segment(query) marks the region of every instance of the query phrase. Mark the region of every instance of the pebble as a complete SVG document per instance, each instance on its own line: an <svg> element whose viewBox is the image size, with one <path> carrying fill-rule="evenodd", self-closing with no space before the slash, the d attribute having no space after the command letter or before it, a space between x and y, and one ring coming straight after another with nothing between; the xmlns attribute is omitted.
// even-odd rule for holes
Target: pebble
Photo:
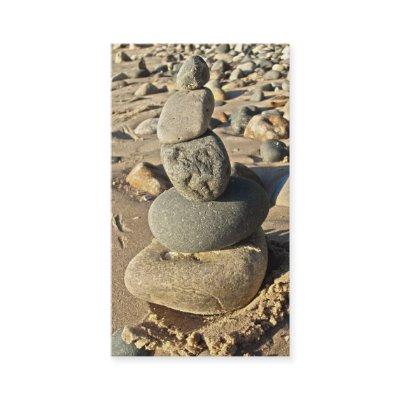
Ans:
<svg viewBox="0 0 400 400"><path fill-rule="evenodd" d="M289 124L287 120L283 118L280 114L271 114L267 116L267 120L273 125L273 129L281 139L287 139L289 136Z"/></svg>
<svg viewBox="0 0 400 400"><path fill-rule="evenodd" d="M126 74L122 72L121 72L117 74L112 77L112 82L120 81L125 79L129 79L129 76Z"/></svg>
<svg viewBox="0 0 400 400"><path fill-rule="evenodd" d="M216 52L219 53L228 53L230 51L230 47L229 44L221 44L216 48Z"/></svg>
<svg viewBox="0 0 400 400"><path fill-rule="evenodd" d="M221 88L213 87L209 90L211 90L214 97L215 102L222 101L224 101L226 98L226 93Z"/></svg>
<svg viewBox="0 0 400 400"><path fill-rule="evenodd" d="M225 190L229 182L230 170L229 158L222 140L210 130L206 134L187 142L161 146L161 159L167 174L172 183L181 196L193 201L209 201L217 199Z"/></svg>
<svg viewBox="0 0 400 400"><path fill-rule="evenodd" d="M141 349L137 348L134 344L129 344L124 341L121 336L123 328L116 330L112 335L112 356L147 356L152 354L151 352L145 349Z"/></svg>
<svg viewBox="0 0 400 400"><path fill-rule="evenodd" d="M187 253L217 250L230 246L246 238L260 226L268 214L269 206L266 192L257 184L247 179L236 177L231 177L230 182L226 190L216 201L202 202L191 201L181 196L175 188L169 189L156 198L149 209L149 228L157 240L170 250Z"/></svg>
<svg viewBox="0 0 400 400"><path fill-rule="evenodd" d="M241 70L245 75L248 75L254 71L256 67L255 63L251 61L247 62L244 63L240 64L239 64L237 68Z"/></svg>
<svg viewBox="0 0 400 400"><path fill-rule="evenodd" d="M192 90L202 88L206 84L210 77L209 69L204 59L198 56L194 56L187 59L186 61L179 70L177 77L176 84L178 89L183 89Z"/></svg>
<svg viewBox="0 0 400 400"><path fill-rule="evenodd" d="M171 144L190 140L201 135L207 130L214 108L214 98L211 90L206 88L188 91L184 90L173 93L166 102L162 110L159 120L157 131L158 138L162 144Z"/></svg>
<svg viewBox="0 0 400 400"><path fill-rule="evenodd" d="M288 154L288 150L286 145L281 140L271 139L261 144L260 149L260 154L264 162L275 162L282 161Z"/></svg>
<svg viewBox="0 0 400 400"><path fill-rule="evenodd" d="M135 96L142 96L154 94L159 92L159 89L154 85L150 83L143 83L135 92Z"/></svg>
<svg viewBox="0 0 400 400"><path fill-rule="evenodd" d="M251 119L247 125L244 132L243 136L250 139L254 139L260 141L266 141L266 140L278 138L278 135L274 131L272 124L269 124L266 120L262 115L254 115Z"/></svg>
<svg viewBox="0 0 400 400"><path fill-rule="evenodd" d="M229 69L229 65L223 60L218 60L212 65L211 70L212 71L219 71L224 72L228 70Z"/></svg>
<svg viewBox="0 0 400 400"><path fill-rule="evenodd" d="M237 134L242 134L244 131L247 125L251 119L255 114L248 106L242 106L233 112L231 116L231 124L233 132Z"/></svg>
<svg viewBox="0 0 400 400"><path fill-rule="evenodd" d="M239 79L245 76L242 70L238 68L235 68L230 75L229 80L232 81Z"/></svg>
<svg viewBox="0 0 400 400"><path fill-rule="evenodd" d="M281 75L281 73L279 71L271 70L267 72L266 72L263 77L266 80L270 80L279 79Z"/></svg>
<svg viewBox="0 0 400 400"><path fill-rule="evenodd" d="M130 262L125 272L124 282L129 292L134 296L146 301L189 313L207 315L226 313L246 306L256 295L261 285L266 273L268 261L268 252L264 234L261 228L257 228L248 238L233 246L222 250L196 253L192 254L184 254L171 251L155 239ZM196 222L191 220L192 225Z"/></svg>
<svg viewBox="0 0 400 400"><path fill-rule="evenodd" d="M131 73L132 78L138 78L147 77L151 74L150 73L147 69L133 69Z"/></svg>
<svg viewBox="0 0 400 400"><path fill-rule="evenodd" d="M126 53L122 51L117 53L116 52L115 59L115 63L118 63L132 61L129 55Z"/></svg>
<svg viewBox="0 0 400 400"><path fill-rule="evenodd" d="M141 162L134 167L131 171L126 178L126 182L130 183L130 186L140 191L148 193L154 196L158 196L164 191L171 187L171 184L163 169L152 164L147 162Z"/></svg>
<svg viewBox="0 0 400 400"><path fill-rule="evenodd" d="M255 89L251 97L250 96L250 101L256 102L260 102L260 101L264 100L264 96L263 92L260 88L256 88L258 89Z"/></svg>
<svg viewBox="0 0 400 400"><path fill-rule="evenodd" d="M149 135L158 133L157 132L158 118L150 118L148 119L147 119L142 122L135 128L134 133L140 136L145 135Z"/></svg>

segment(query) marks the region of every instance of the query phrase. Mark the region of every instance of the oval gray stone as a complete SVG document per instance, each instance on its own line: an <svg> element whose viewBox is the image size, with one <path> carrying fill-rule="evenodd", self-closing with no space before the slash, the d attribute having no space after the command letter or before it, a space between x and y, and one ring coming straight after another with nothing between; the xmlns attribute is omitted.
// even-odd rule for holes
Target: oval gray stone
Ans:
<svg viewBox="0 0 400 400"><path fill-rule="evenodd" d="M155 239L130 262L125 272L125 284L129 292L134 296L146 301L189 313L208 315L225 313L246 306L256 295L263 281L267 268L268 254L263 230L259 227L251 236L234 246L222 250L188 254L172 252Z"/></svg>
<svg viewBox="0 0 400 400"><path fill-rule="evenodd" d="M172 183L178 192L187 199L197 201L210 201L218 198L225 190L229 182L230 168L229 157L222 141L216 134L209 130L206 134L187 142L161 146L161 159L166 172Z"/></svg>
<svg viewBox="0 0 400 400"><path fill-rule="evenodd" d="M257 184L250 180L238 177L231 177L227 188L223 194L216 200L208 202L192 202L181 196L175 188L169 189L156 198L150 207L148 217L150 229L156 239L169 249L174 251L191 253L222 249L237 243L250 235L262 224L268 214L269 206L266 192Z"/></svg>
<svg viewBox="0 0 400 400"><path fill-rule="evenodd" d="M204 134L208 127L214 108L214 98L212 92L207 88L188 91L184 90L173 93L163 107L159 120L157 128L157 134L158 138L162 144L172 144L193 139Z"/></svg>
<svg viewBox="0 0 400 400"><path fill-rule="evenodd" d="M206 63L200 56L192 56L186 60L180 69L177 75L176 85L178 89L183 89L192 90L202 88L209 79L210 77L208 65Z"/></svg>

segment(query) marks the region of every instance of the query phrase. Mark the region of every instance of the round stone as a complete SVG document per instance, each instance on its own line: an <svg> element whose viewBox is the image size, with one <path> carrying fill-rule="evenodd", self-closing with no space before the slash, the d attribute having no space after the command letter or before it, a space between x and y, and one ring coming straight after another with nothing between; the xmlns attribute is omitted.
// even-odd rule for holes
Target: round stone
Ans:
<svg viewBox="0 0 400 400"><path fill-rule="evenodd" d="M155 239L130 262L125 272L125 284L129 292L134 296L146 301L190 313L207 315L224 313L246 306L256 295L264 278L267 269L268 253L264 233L260 227L251 236L237 244L222 250L187 254L170 251Z"/></svg>
<svg viewBox="0 0 400 400"><path fill-rule="evenodd" d="M286 144L281 141L275 139L271 139L261 144L260 149L260 154L263 160L267 162L277 162L283 160L284 157L288 155L288 150Z"/></svg>
<svg viewBox="0 0 400 400"><path fill-rule="evenodd" d="M167 101L163 108L158 122L157 133L158 138L162 144L172 144L187 141L195 138L205 133L208 127L214 108L214 98L211 90L207 88L193 90L183 90L175 92Z"/></svg>
<svg viewBox="0 0 400 400"><path fill-rule="evenodd" d="M186 142L161 146L161 159L166 172L172 183L179 193L187 199L197 201L209 201L218 198L225 190L229 182L230 170L229 158L222 140L210 130L205 135Z"/></svg>
<svg viewBox="0 0 400 400"><path fill-rule="evenodd" d="M254 112L249 108L250 107L244 106L239 108L234 112L232 113L231 118L231 125L234 133L238 134L242 134L244 131L251 118L254 116L256 112Z"/></svg>
<svg viewBox="0 0 400 400"><path fill-rule="evenodd" d="M148 350L142 349L137 348L134 344L129 344L124 341L121 336L123 330L124 329L120 328L112 334L112 356L146 356L152 354Z"/></svg>
<svg viewBox="0 0 400 400"><path fill-rule="evenodd" d="M202 88L209 79L209 69L205 61L199 56L192 56L186 60L180 69L177 75L176 85L178 89L183 89L192 90Z"/></svg>
<svg viewBox="0 0 400 400"><path fill-rule="evenodd" d="M269 208L266 192L257 184L247 179L236 177L231 177L227 188L223 194L216 200L208 202L194 202L182 197L174 187L162 193L152 204L149 211L149 226L156 239L172 251L185 252L200 252L221 249L239 242L250 235L266 218Z"/></svg>

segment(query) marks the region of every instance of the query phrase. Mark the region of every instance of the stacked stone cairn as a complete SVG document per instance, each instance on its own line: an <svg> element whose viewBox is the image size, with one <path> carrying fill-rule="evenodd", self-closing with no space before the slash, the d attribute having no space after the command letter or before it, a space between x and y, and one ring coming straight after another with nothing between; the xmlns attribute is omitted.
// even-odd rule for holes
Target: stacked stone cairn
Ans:
<svg viewBox="0 0 400 400"><path fill-rule="evenodd" d="M157 135L161 145L161 158L166 172L174 187L164 192L156 198L149 210L149 225L154 237L153 242L133 258L125 271L125 285L132 295L146 301L189 313L208 315L225 313L246 306L256 295L264 279L267 267L267 247L261 225L268 213L269 207L266 193L260 185L251 180L231 175L231 168L227 152L221 139L208 128L214 107L213 93L205 85L209 79L209 70L205 61L199 56L189 57L178 72L176 85L178 89L167 101L162 111L157 128Z"/></svg>

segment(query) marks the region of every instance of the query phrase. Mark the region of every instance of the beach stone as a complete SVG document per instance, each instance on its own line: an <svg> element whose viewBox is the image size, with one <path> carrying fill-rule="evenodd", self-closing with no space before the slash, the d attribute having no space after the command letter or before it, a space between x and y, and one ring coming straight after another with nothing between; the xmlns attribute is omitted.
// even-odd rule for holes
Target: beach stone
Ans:
<svg viewBox="0 0 400 400"><path fill-rule="evenodd" d="M285 69L284 65L280 64L275 64L272 66L272 70L280 72L283 72Z"/></svg>
<svg viewBox="0 0 400 400"><path fill-rule="evenodd" d="M193 139L201 135L207 130L214 108L214 98L211 90L206 88L188 91L184 90L178 91L172 94L163 107L159 120L157 131L158 138L162 144L171 144L185 141Z"/></svg>
<svg viewBox="0 0 400 400"><path fill-rule="evenodd" d="M258 175L245 165L241 163L237 162L235 162L231 164L231 175L249 179L260 185L263 189L265 188L263 183L259 177Z"/></svg>
<svg viewBox="0 0 400 400"><path fill-rule="evenodd" d="M164 191L171 187L171 184L163 169L152 164L147 162L141 162L134 167L131 171L126 178L126 182L130 183L130 186L136 189L150 194L154 196L158 196L160 194Z"/></svg>
<svg viewBox="0 0 400 400"><path fill-rule="evenodd" d="M231 124L233 132L237 134L242 134L244 131L247 125L255 113L249 107L245 106L243 106L234 111L231 115Z"/></svg>
<svg viewBox="0 0 400 400"><path fill-rule="evenodd" d="M210 130L207 133L199 137L189 141L170 145L161 145L161 159L166 172L169 178L176 189L182 196L190 200L197 201L209 201L217 199L225 190L229 182L230 170L229 158L222 140Z"/></svg>
<svg viewBox="0 0 400 400"><path fill-rule="evenodd" d="M283 112L284 112L283 116L288 122L290 119L290 104L288 100L283 108Z"/></svg>
<svg viewBox="0 0 400 400"><path fill-rule="evenodd" d="M289 125L288 121L279 114L273 115L275 114L271 114L267 116L267 120L272 124L274 132L276 132L279 137L279 138L284 139L288 138L289 134Z"/></svg>
<svg viewBox="0 0 400 400"><path fill-rule="evenodd" d="M126 53L122 51L121 52L117 52L115 56L115 63L118 63L132 61L129 55Z"/></svg>
<svg viewBox="0 0 400 400"><path fill-rule="evenodd" d="M282 82L281 86L282 90L287 91L291 90L290 89L290 84L288 80L286 80Z"/></svg>
<svg viewBox="0 0 400 400"><path fill-rule="evenodd" d="M121 72L117 74L112 77L112 82L120 81L125 79L129 79L129 76L126 74L122 72Z"/></svg>
<svg viewBox="0 0 400 400"><path fill-rule="evenodd" d="M152 204L149 211L149 228L157 240L172 251L185 252L200 252L221 249L232 245L249 236L266 218L269 208L268 200L265 191L257 184L247 179L236 177L231 177L227 188L217 200L206 202L197 202L191 201L180 195L175 188L171 188L160 195Z"/></svg>
<svg viewBox="0 0 400 400"><path fill-rule="evenodd" d="M131 73L131 77L134 78L138 78L147 77L151 74L150 73L147 69L133 69Z"/></svg>
<svg viewBox="0 0 400 400"><path fill-rule="evenodd" d="M223 60L218 60L212 65L211 70L212 71L219 71L224 72L228 70L229 68L229 64L228 64Z"/></svg>
<svg viewBox="0 0 400 400"><path fill-rule="evenodd" d="M261 228L257 228L251 236L231 247L221 250L188 254L173 252L154 239L151 244L134 257L125 271L125 284L129 292L134 296L146 301L189 313L207 315L226 313L246 306L256 295L266 274L268 259L268 252L264 234Z"/></svg>
<svg viewBox="0 0 400 400"><path fill-rule="evenodd" d="M233 70L229 77L229 78L230 81L234 81L243 77L244 77L244 74L242 70L238 68L237 68Z"/></svg>
<svg viewBox="0 0 400 400"><path fill-rule="evenodd" d="M142 122L135 128L134 133L140 136L145 135L156 134L157 132L158 118L151 118L147 119Z"/></svg>
<svg viewBox="0 0 400 400"><path fill-rule="evenodd" d="M263 78L267 80L272 80L279 79L281 75L281 73L279 71L271 70L264 74Z"/></svg>
<svg viewBox="0 0 400 400"><path fill-rule="evenodd" d="M230 51L230 47L229 44L219 44L221 45L217 46L216 51L218 53L228 53Z"/></svg>
<svg viewBox="0 0 400 400"><path fill-rule="evenodd" d="M268 123L265 118L261 115L256 115L251 118L246 127L243 136L250 139L254 139L263 142L270 139L277 139L278 137L273 128L272 124Z"/></svg>
<svg viewBox="0 0 400 400"><path fill-rule="evenodd" d="M281 141L275 139L271 139L261 144L260 149L260 154L263 160L267 162L275 162L282 161L284 157L288 156L288 150L286 144Z"/></svg>
<svg viewBox="0 0 400 400"><path fill-rule="evenodd" d="M204 59L199 56L193 56L188 58L179 70L177 77L176 84L178 89L183 89L192 90L202 88L206 84L210 77L209 69Z"/></svg>
<svg viewBox="0 0 400 400"><path fill-rule="evenodd" d="M158 93L159 89L154 85L150 83L143 83L135 92L135 96L143 96Z"/></svg>
<svg viewBox="0 0 400 400"><path fill-rule="evenodd" d="M220 109L215 109L212 115L212 119L213 118L219 121L223 124L227 123L229 120L229 119L226 113Z"/></svg>
<svg viewBox="0 0 400 400"><path fill-rule="evenodd" d="M124 80L118 80L120 81L116 81L112 82L112 90L116 90L126 86L129 84Z"/></svg>
<svg viewBox="0 0 400 400"><path fill-rule="evenodd" d="M245 75L248 75L254 71L256 67L255 63L251 61L247 62L244 63L240 64L239 64L237 68L241 70Z"/></svg>
<svg viewBox="0 0 400 400"><path fill-rule="evenodd" d="M123 327L119 329L112 334L112 356L147 356L152 354L151 352L145 349L140 349L136 347L133 343L131 344L126 343L122 338Z"/></svg>
<svg viewBox="0 0 400 400"><path fill-rule="evenodd" d="M224 101L226 98L226 93L221 88L215 87L213 87L209 90L211 90L214 98L214 101L217 102Z"/></svg>
<svg viewBox="0 0 400 400"><path fill-rule="evenodd" d="M250 96L250 101L258 102L263 100L264 98L263 92L260 88L256 88L258 89L255 89L251 97Z"/></svg>

